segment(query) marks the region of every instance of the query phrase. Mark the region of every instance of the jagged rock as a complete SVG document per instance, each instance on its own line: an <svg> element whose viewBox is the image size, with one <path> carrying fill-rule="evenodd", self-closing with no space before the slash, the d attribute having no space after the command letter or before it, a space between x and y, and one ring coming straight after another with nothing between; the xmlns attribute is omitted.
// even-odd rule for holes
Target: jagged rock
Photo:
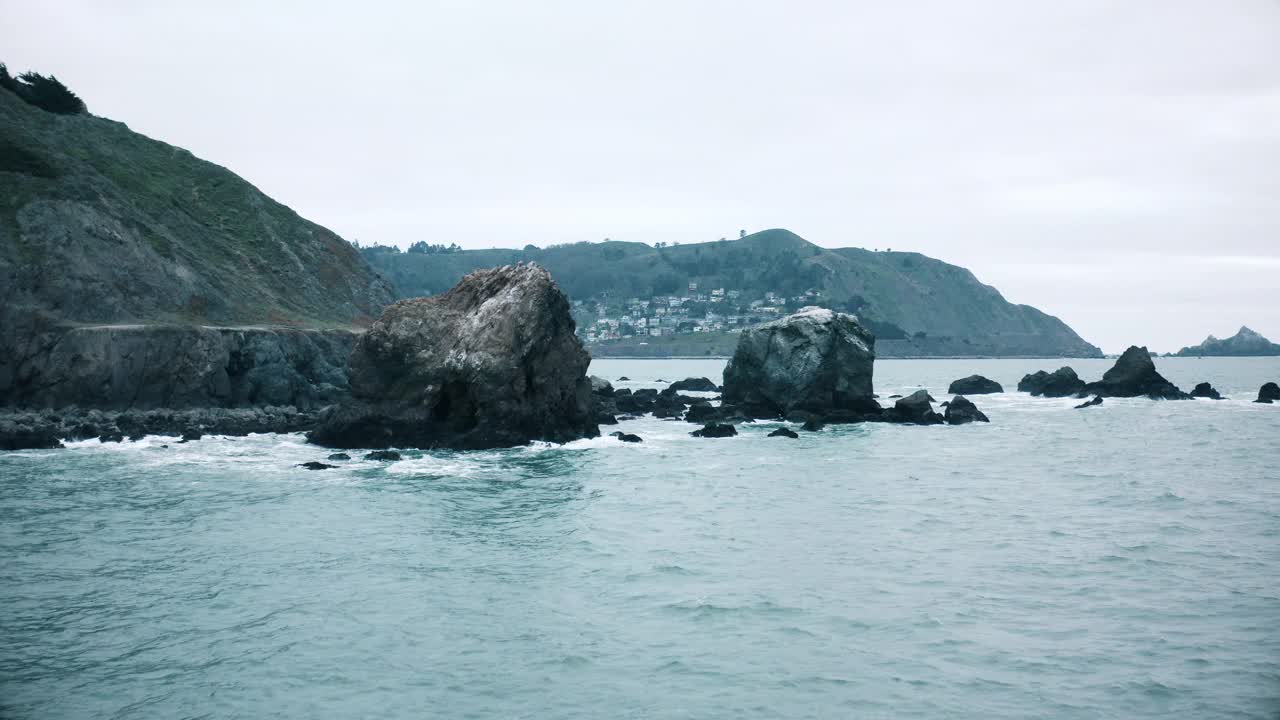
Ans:
<svg viewBox="0 0 1280 720"><path fill-rule="evenodd" d="M729 424L709 423L702 428L694 431L689 434L695 437L719 438L736 436L738 434L735 427Z"/></svg>
<svg viewBox="0 0 1280 720"><path fill-rule="evenodd" d="M1196 385L1190 393L1191 397L1198 398L1206 398L1218 400L1224 399L1222 395L1207 382L1201 382Z"/></svg>
<svg viewBox="0 0 1280 720"><path fill-rule="evenodd" d="M338 466L315 461L309 461L304 463L299 464L298 467L304 468L310 470L320 470L337 468Z"/></svg>
<svg viewBox="0 0 1280 720"><path fill-rule="evenodd" d="M1103 404L1103 397L1095 395L1092 399L1073 407L1076 409L1082 409Z"/></svg>
<svg viewBox="0 0 1280 720"><path fill-rule="evenodd" d="M989 418L977 408L975 404L962 395L957 395L947 404L944 419L947 424L958 425L976 421L981 422L989 422Z"/></svg>
<svg viewBox="0 0 1280 720"><path fill-rule="evenodd" d="M809 307L782 319L743 330L736 349L724 372L723 400L741 408L746 414L758 417L782 417L795 409L822 414L835 410L867 411L873 404L878 413L879 407L871 397L875 339L853 316L821 308Z"/></svg>
<svg viewBox="0 0 1280 720"><path fill-rule="evenodd" d="M1190 397L1158 373L1146 347L1131 346L1118 358L1114 366L1105 373L1101 381L1087 384L1081 392L1108 397L1135 397L1144 396L1154 399L1186 399Z"/></svg>
<svg viewBox="0 0 1280 720"><path fill-rule="evenodd" d="M329 455L326 459L331 460L339 461L344 460L350 460L351 456L346 453L334 453Z"/></svg>
<svg viewBox="0 0 1280 720"><path fill-rule="evenodd" d="M1032 374L1025 375L1020 381L1017 389L1021 392L1028 392L1034 396L1053 397L1067 397L1076 395L1083 391L1085 384L1071 367L1062 367L1052 373L1047 373L1042 370Z"/></svg>
<svg viewBox="0 0 1280 720"><path fill-rule="evenodd" d="M678 391L713 392L718 390L716 384L709 379L704 377L697 378L688 378L672 383L668 388Z"/></svg>
<svg viewBox="0 0 1280 720"><path fill-rule="evenodd" d="M643 442L642 438L635 434L620 432L610 432L610 436L617 438L620 442L636 443Z"/></svg>
<svg viewBox="0 0 1280 720"><path fill-rule="evenodd" d="M798 433L786 427L781 427L767 434L767 437L785 437L793 439L798 439L799 437Z"/></svg>
<svg viewBox="0 0 1280 720"><path fill-rule="evenodd" d="M1000 384L981 375L972 375L967 377L953 381L949 386L948 393L954 395L965 395L999 393L1004 393L1003 388Z"/></svg>
<svg viewBox="0 0 1280 720"><path fill-rule="evenodd" d="M399 452L388 450L376 450L363 456L365 460L384 461L399 461L403 459Z"/></svg>
<svg viewBox="0 0 1280 720"><path fill-rule="evenodd" d="M1267 382L1260 387L1259 393L1257 399L1253 402L1268 404L1275 402L1280 401L1280 386L1275 382Z"/></svg>
<svg viewBox="0 0 1280 720"><path fill-rule="evenodd" d="M535 440L559 442L599 435L592 405L591 383L585 373L590 360L576 335L568 301L545 269L534 263L472 272L445 294L397 302L389 306L357 343L349 362L352 400L325 412L317 428L307 435L310 442L335 447L440 447L474 449L520 445Z"/></svg>
<svg viewBox="0 0 1280 720"><path fill-rule="evenodd" d="M887 421L916 424L940 424L944 422L943 416L934 411L931 404L932 399L928 392L922 389L896 401L894 407L887 412Z"/></svg>

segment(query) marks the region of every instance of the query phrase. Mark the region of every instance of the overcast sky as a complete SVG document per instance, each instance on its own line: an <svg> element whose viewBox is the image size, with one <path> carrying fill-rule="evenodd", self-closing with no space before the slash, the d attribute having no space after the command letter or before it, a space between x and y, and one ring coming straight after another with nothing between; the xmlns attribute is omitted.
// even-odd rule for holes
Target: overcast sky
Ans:
<svg viewBox="0 0 1280 720"><path fill-rule="evenodd" d="M90 110L227 166L303 215L363 243L455 242L469 248L609 239L694 243L771 227L786 227L820 245L914 250L967 267L1010 299L1057 315L1109 352L1136 342L1164 352L1246 324L1280 342L1280 2L1265 0L830 2L342 2L4 2L0 62L57 75L88 102Z"/></svg>

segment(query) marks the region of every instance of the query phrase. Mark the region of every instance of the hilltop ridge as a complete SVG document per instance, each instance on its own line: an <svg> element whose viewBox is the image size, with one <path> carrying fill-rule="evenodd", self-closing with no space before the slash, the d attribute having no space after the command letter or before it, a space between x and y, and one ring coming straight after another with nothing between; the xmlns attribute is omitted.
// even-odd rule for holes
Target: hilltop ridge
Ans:
<svg viewBox="0 0 1280 720"><path fill-rule="evenodd" d="M1174 355L1178 356L1280 356L1280 344L1273 343L1265 337L1245 326L1241 326L1235 335L1224 339L1219 339L1210 334L1200 345L1184 347Z"/></svg>
<svg viewBox="0 0 1280 720"><path fill-rule="evenodd" d="M699 313L759 322L767 317L749 307L752 301L773 297L785 300L777 312L813 303L857 314L877 335L888 355L1025 355L1101 357L1101 350L1084 340L1059 319L1030 306L1010 303L994 288L980 282L969 270L918 253L821 247L786 229L770 229L730 240L668 246L629 242L578 243L541 248L403 252L382 246L362 249L367 259L393 283L400 298L443 292L472 269L532 260L545 265L577 305L586 308L578 317L585 333L601 317L614 320L620 330L596 338L590 349L597 354L631 353L654 336L651 326L626 338L621 328L623 316L633 316L637 302L671 298ZM721 354L732 349L731 339L710 344L710 336L697 338L695 354ZM709 293L715 288L734 295L732 303L720 304ZM666 338L660 322L657 346L680 345ZM730 331L735 324L727 323L710 330ZM673 346L671 354L688 353Z"/></svg>

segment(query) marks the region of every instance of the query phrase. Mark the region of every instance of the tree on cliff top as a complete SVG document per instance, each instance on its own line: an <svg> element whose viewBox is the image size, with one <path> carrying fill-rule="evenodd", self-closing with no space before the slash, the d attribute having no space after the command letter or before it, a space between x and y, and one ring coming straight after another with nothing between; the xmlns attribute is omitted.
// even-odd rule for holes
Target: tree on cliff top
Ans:
<svg viewBox="0 0 1280 720"><path fill-rule="evenodd" d="M49 112L60 114L82 114L88 112L85 103L54 76L45 76L32 72L26 72L16 78L10 75L6 66L0 62L0 86L14 93L26 102Z"/></svg>

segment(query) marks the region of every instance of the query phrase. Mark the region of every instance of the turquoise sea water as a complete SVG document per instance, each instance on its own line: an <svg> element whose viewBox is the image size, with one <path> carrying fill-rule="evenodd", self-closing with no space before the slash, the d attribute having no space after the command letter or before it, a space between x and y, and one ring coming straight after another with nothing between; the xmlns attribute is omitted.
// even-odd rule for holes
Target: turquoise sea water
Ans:
<svg viewBox="0 0 1280 720"><path fill-rule="evenodd" d="M1280 359L1160 359L1160 371L1184 388L1209 379L1231 400L1178 402L1109 399L1098 409L1018 394L974 397L993 423L958 427L843 426L791 440L764 437L776 424L745 425L737 439L691 439L686 423L645 419L622 424L646 442L628 446L610 438L484 453L410 453L399 463L353 461L320 473L292 467L328 454L294 436L219 438L161 448L169 439L0 454L0 718L741 718L930 717L965 718L1276 718L1280 710L1280 407L1250 404L1261 382L1280 379ZM949 381L978 371L1012 388L1024 372L1061 365L1050 361L884 361L876 363L877 391L884 395L927 386L940 401ZM698 374L719 379L722 360L596 361L591 371L634 388ZM1109 361L1070 361L1085 379L1099 377Z"/></svg>

